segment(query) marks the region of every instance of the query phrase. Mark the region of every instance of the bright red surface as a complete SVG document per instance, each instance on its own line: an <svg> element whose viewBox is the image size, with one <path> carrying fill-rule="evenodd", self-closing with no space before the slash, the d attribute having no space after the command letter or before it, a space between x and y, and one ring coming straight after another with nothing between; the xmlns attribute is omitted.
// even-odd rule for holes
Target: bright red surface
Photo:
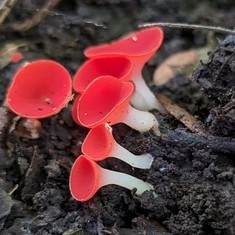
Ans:
<svg viewBox="0 0 235 235"><path fill-rule="evenodd" d="M10 61L13 63L18 63L23 57L22 53L18 52L16 52L12 54L10 58Z"/></svg>
<svg viewBox="0 0 235 235"><path fill-rule="evenodd" d="M24 117L31 118L44 118L56 114L64 107L71 97L72 87L71 77L68 72L63 66L58 63L54 61L48 60L39 60L28 64L18 70L14 77L11 85L9 88L7 95L7 102L11 110L17 114Z"/></svg>
<svg viewBox="0 0 235 235"><path fill-rule="evenodd" d="M73 120L78 124L81 125L81 123L79 122L77 114L78 106L80 95L77 95L74 100L73 103L71 112Z"/></svg>
<svg viewBox="0 0 235 235"><path fill-rule="evenodd" d="M99 188L98 181L99 183L99 166L94 162L83 155L80 155L76 160L73 165L70 174L70 191L72 195L76 200L81 201L86 201L93 197L96 192Z"/></svg>
<svg viewBox="0 0 235 235"><path fill-rule="evenodd" d="M110 56L112 57L106 57L90 59L81 66L80 67L76 73L73 79L73 87L76 92L81 93L86 89L88 85L98 77L100 76L109 75L121 80L122 81L126 81L131 79L132 72L133 68L132 64L128 58L115 56Z"/></svg>
<svg viewBox="0 0 235 235"><path fill-rule="evenodd" d="M85 56L89 58L100 56L115 55L120 55L129 57L131 60L135 60L134 64L143 64L158 50L161 45L163 41L164 35L162 29L159 27L152 27L150 28L145 28L138 31L130 34L122 38L116 40L110 43L103 44L95 46L88 47L84 52Z"/></svg>
<svg viewBox="0 0 235 235"><path fill-rule="evenodd" d="M112 148L112 144L114 140L112 134L105 126L106 125L101 125L91 129L85 139L82 145L82 152L90 158L95 161L105 160L104 159L110 156L110 152Z"/></svg>
<svg viewBox="0 0 235 235"><path fill-rule="evenodd" d="M130 82L122 82L114 77L108 76L104 76L98 78L92 82L85 92L81 95L78 106L78 119L81 124L86 127L93 128L101 124L107 123L111 125L121 122L124 117L129 106L129 100L134 90L134 85Z"/></svg>

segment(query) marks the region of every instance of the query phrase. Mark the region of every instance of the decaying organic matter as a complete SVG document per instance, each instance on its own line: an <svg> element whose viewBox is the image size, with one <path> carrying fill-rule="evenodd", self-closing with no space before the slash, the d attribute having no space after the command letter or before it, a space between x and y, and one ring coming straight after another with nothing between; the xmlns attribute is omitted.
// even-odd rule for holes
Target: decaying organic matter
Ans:
<svg viewBox="0 0 235 235"><path fill-rule="evenodd" d="M201 86L210 99L214 103L214 107L211 109L206 121L206 125L208 130L214 135L228 136L235 137L235 73L235 36L228 36L220 45L218 49L210 55L210 60L208 64L201 64L194 72L193 77Z"/></svg>
<svg viewBox="0 0 235 235"><path fill-rule="evenodd" d="M151 132L140 133L120 124L113 127L113 134L118 143L136 155L150 153L154 158L151 169L147 170L133 168L121 161L111 158L99 164L104 168L129 174L153 185L155 189L155 196L150 191L140 195L115 185L109 185L98 192L92 199L85 203L80 203L72 199L69 190L69 173L75 158L81 154L81 145L88 131L74 123L71 116L71 103L57 115L41 120L42 132L37 140L19 134L11 125L14 116L4 105L5 93L11 78L21 64L9 64L0 70L0 97L2 104L0 112L0 233L4 235L15 234L23 235L30 234L59 234L68 235L75 234L102 235L111 234L130 235L134 234L181 235L194 234L199 235L235 235L235 181L234 106L234 87L235 41L234 36L223 37L216 35L221 41L215 51L208 52L208 62L195 67L192 80L182 77L177 77L161 87L150 87L159 92L200 122L203 133L193 132L186 127L182 119L172 112L165 115L155 111L162 136L156 136ZM113 40L133 30L138 23L148 22L154 19L161 21L183 21L216 25L232 28L234 23L234 0L228 0L229 8L216 1L176 1L122 0L98 1L91 0L87 1L61 1L55 11L50 11L40 24L23 32L0 34L0 43L15 40L23 40L27 42L27 49L17 47L26 60L46 58L61 62L73 75L85 58L81 52L88 46ZM152 72L163 59L178 51L203 46L206 40L206 33L198 31L164 28L166 36L162 50L144 68L144 77L151 81ZM29 10L43 8L32 1L17 1L17 2L0 28L6 32L8 25L16 22L20 14L22 22L33 17L37 12ZM14 31L15 27L9 27L10 31Z"/></svg>

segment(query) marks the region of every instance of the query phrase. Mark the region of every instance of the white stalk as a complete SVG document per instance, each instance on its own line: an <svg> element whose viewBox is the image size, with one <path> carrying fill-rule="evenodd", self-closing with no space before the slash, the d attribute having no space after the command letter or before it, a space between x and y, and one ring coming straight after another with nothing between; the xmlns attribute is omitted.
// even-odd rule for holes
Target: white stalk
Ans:
<svg viewBox="0 0 235 235"><path fill-rule="evenodd" d="M151 165L152 165L153 159L152 155L147 153L148 154L136 155L130 152L126 149L120 145L115 141L113 145L112 151L110 153L111 157L114 157L119 159L134 167L142 169L150 169Z"/></svg>
<svg viewBox="0 0 235 235"><path fill-rule="evenodd" d="M143 194L146 191L152 190L154 189L152 185L139 179L127 174L122 173L114 171L109 170L107 169L101 168L100 173L100 187L107 185L112 184L118 185L126 188L130 190L137 189L136 194L139 195Z"/></svg>
<svg viewBox="0 0 235 235"><path fill-rule="evenodd" d="M126 116L125 117L122 121L124 123L131 127L131 128L141 132L145 132L150 130L151 128L157 136L158 135L161 134L160 133L158 129L158 122L154 115L152 113L145 111L141 111L134 108L129 105Z"/></svg>
<svg viewBox="0 0 235 235"><path fill-rule="evenodd" d="M147 85L144 79L141 74L142 73L135 73L132 80L134 82L135 86L135 91L131 98L131 104L136 108L143 111L148 111L154 109L156 109L162 113L166 113L166 111L164 107L162 106L153 93Z"/></svg>

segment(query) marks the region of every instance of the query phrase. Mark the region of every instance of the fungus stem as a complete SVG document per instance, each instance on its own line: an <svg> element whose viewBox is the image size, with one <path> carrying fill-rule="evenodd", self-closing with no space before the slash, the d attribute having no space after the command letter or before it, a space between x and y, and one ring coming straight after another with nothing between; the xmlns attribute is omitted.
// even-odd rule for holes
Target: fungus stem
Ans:
<svg viewBox="0 0 235 235"><path fill-rule="evenodd" d="M122 122L126 124L131 127L131 128L141 132L145 132L150 130L151 129L153 130L155 134L159 135L158 124L158 122L154 115L152 113L145 111L141 111L134 108L129 105L129 107L127 111L127 114Z"/></svg>
<svg viewBox="0 0 235 235"><path fill-rule="evenodd" d="M98 190L102 187L111 184L115 184L126 188L132 190L136 188L137 189L136 194L140 195L146 191L154 189L152 185L139 179L134 177L127 174L122 173L106 169L100 166L92 160L88 158L84 155L80 155L76 160L73 165L71 170L70 175L69 185L71 193L74 198L79 201L86 201L93 197Z"/></svg>
<svg viewBox="0 0 235 235"><path fill-rule="evenodd" d="M130 152L126 149L117 143L113 146L112 153L112 155L116 158L117 158L125 162L133 167L139 168L142 169L148 169L151 167L153 160L153 158L151 154L148 154L136 155Z"/></svg>
<svg viewBox="0 0 235 235"><path fill-rule="evenodd" d="M112 184L118 185L126 188L130 190L137 189L136 194L139 195L143 194L146 191L152 190L154 189L152 185L139 179L127 174L122 173L102 168L102 169L100 172L100 187L107 185Z"/></svg>
<svg viewBox="0 0 235 235"><path fill-rule="evenodd" d="M153 109L157 109L158 110L162 113L166 113L166 111L165 109L160 103L154 95L153 93L147 85L144 79L141 74L141 72L138 72L137 74L136 72L132 79L135 85L135 91L132 96L131 99L131 104L136 108L143 111L148 111Z"/></svg>

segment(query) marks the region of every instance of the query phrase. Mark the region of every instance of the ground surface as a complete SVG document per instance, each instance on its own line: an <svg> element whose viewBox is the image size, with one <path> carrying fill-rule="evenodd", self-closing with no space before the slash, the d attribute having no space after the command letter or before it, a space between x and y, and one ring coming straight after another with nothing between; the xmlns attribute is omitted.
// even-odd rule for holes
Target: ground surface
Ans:
<svg viewBox="0 0 235 235"><path fill-rule="evenodd" d="M80 153L80 146L88 130L78 126L72 121L70 113L71 104L58 115L41 121L43 130L40 138L33 140L25 136L25 130L20 129L23 123L17 122L15 129L10 129L15 116L2 105L0 112L0 234L5 235L15 234L19 235L34 234L40 235L53 234L100 234L126 235L139 234L180 234L224 234L231 235L235 234L235 94L235 36L216 35L220 45L209 53L207 61L196 66L191 80L183 76L175 78L160 88L152 87L154 91L158 90L202 122L203 135L191 132L180 120L169 114L164 116L154 111L159 120L162 133L162 137L156 137L151 132L140 134L123 125L115 125L114 132L117 141L135 154L150 152L155 157L151 170L136 170L119 161L111 159L101 164L107 168L128 173L153 184L157 198L149 191L140 196L118 186L109 186L102 188L88 203L80 203L72 199L68 187L69 171L75 159ZM17 45L21 39L25 47L20 48L26 60L49 58L59 61L73 74L84 59L82 52L87 46L116 38L137 28L140 23L157 21L182 22L218 25L230 28L234 28L235 8L235 1L193 1L186 3L187 1L114 0L110 1L63 1L37 26L23 32L9 27L33 16L41 6L41 1L24 0L18 2L0 29L0 41L2 45L11 41ZM166 57L178 51L205 46L207 42L207 31L182 30L165 28L165 42L158 54L145 69L145 76L150 81L154 69ZM8 64L5 68L0 62L0 98L2 103L9 82L20 64Z"/></svg>

